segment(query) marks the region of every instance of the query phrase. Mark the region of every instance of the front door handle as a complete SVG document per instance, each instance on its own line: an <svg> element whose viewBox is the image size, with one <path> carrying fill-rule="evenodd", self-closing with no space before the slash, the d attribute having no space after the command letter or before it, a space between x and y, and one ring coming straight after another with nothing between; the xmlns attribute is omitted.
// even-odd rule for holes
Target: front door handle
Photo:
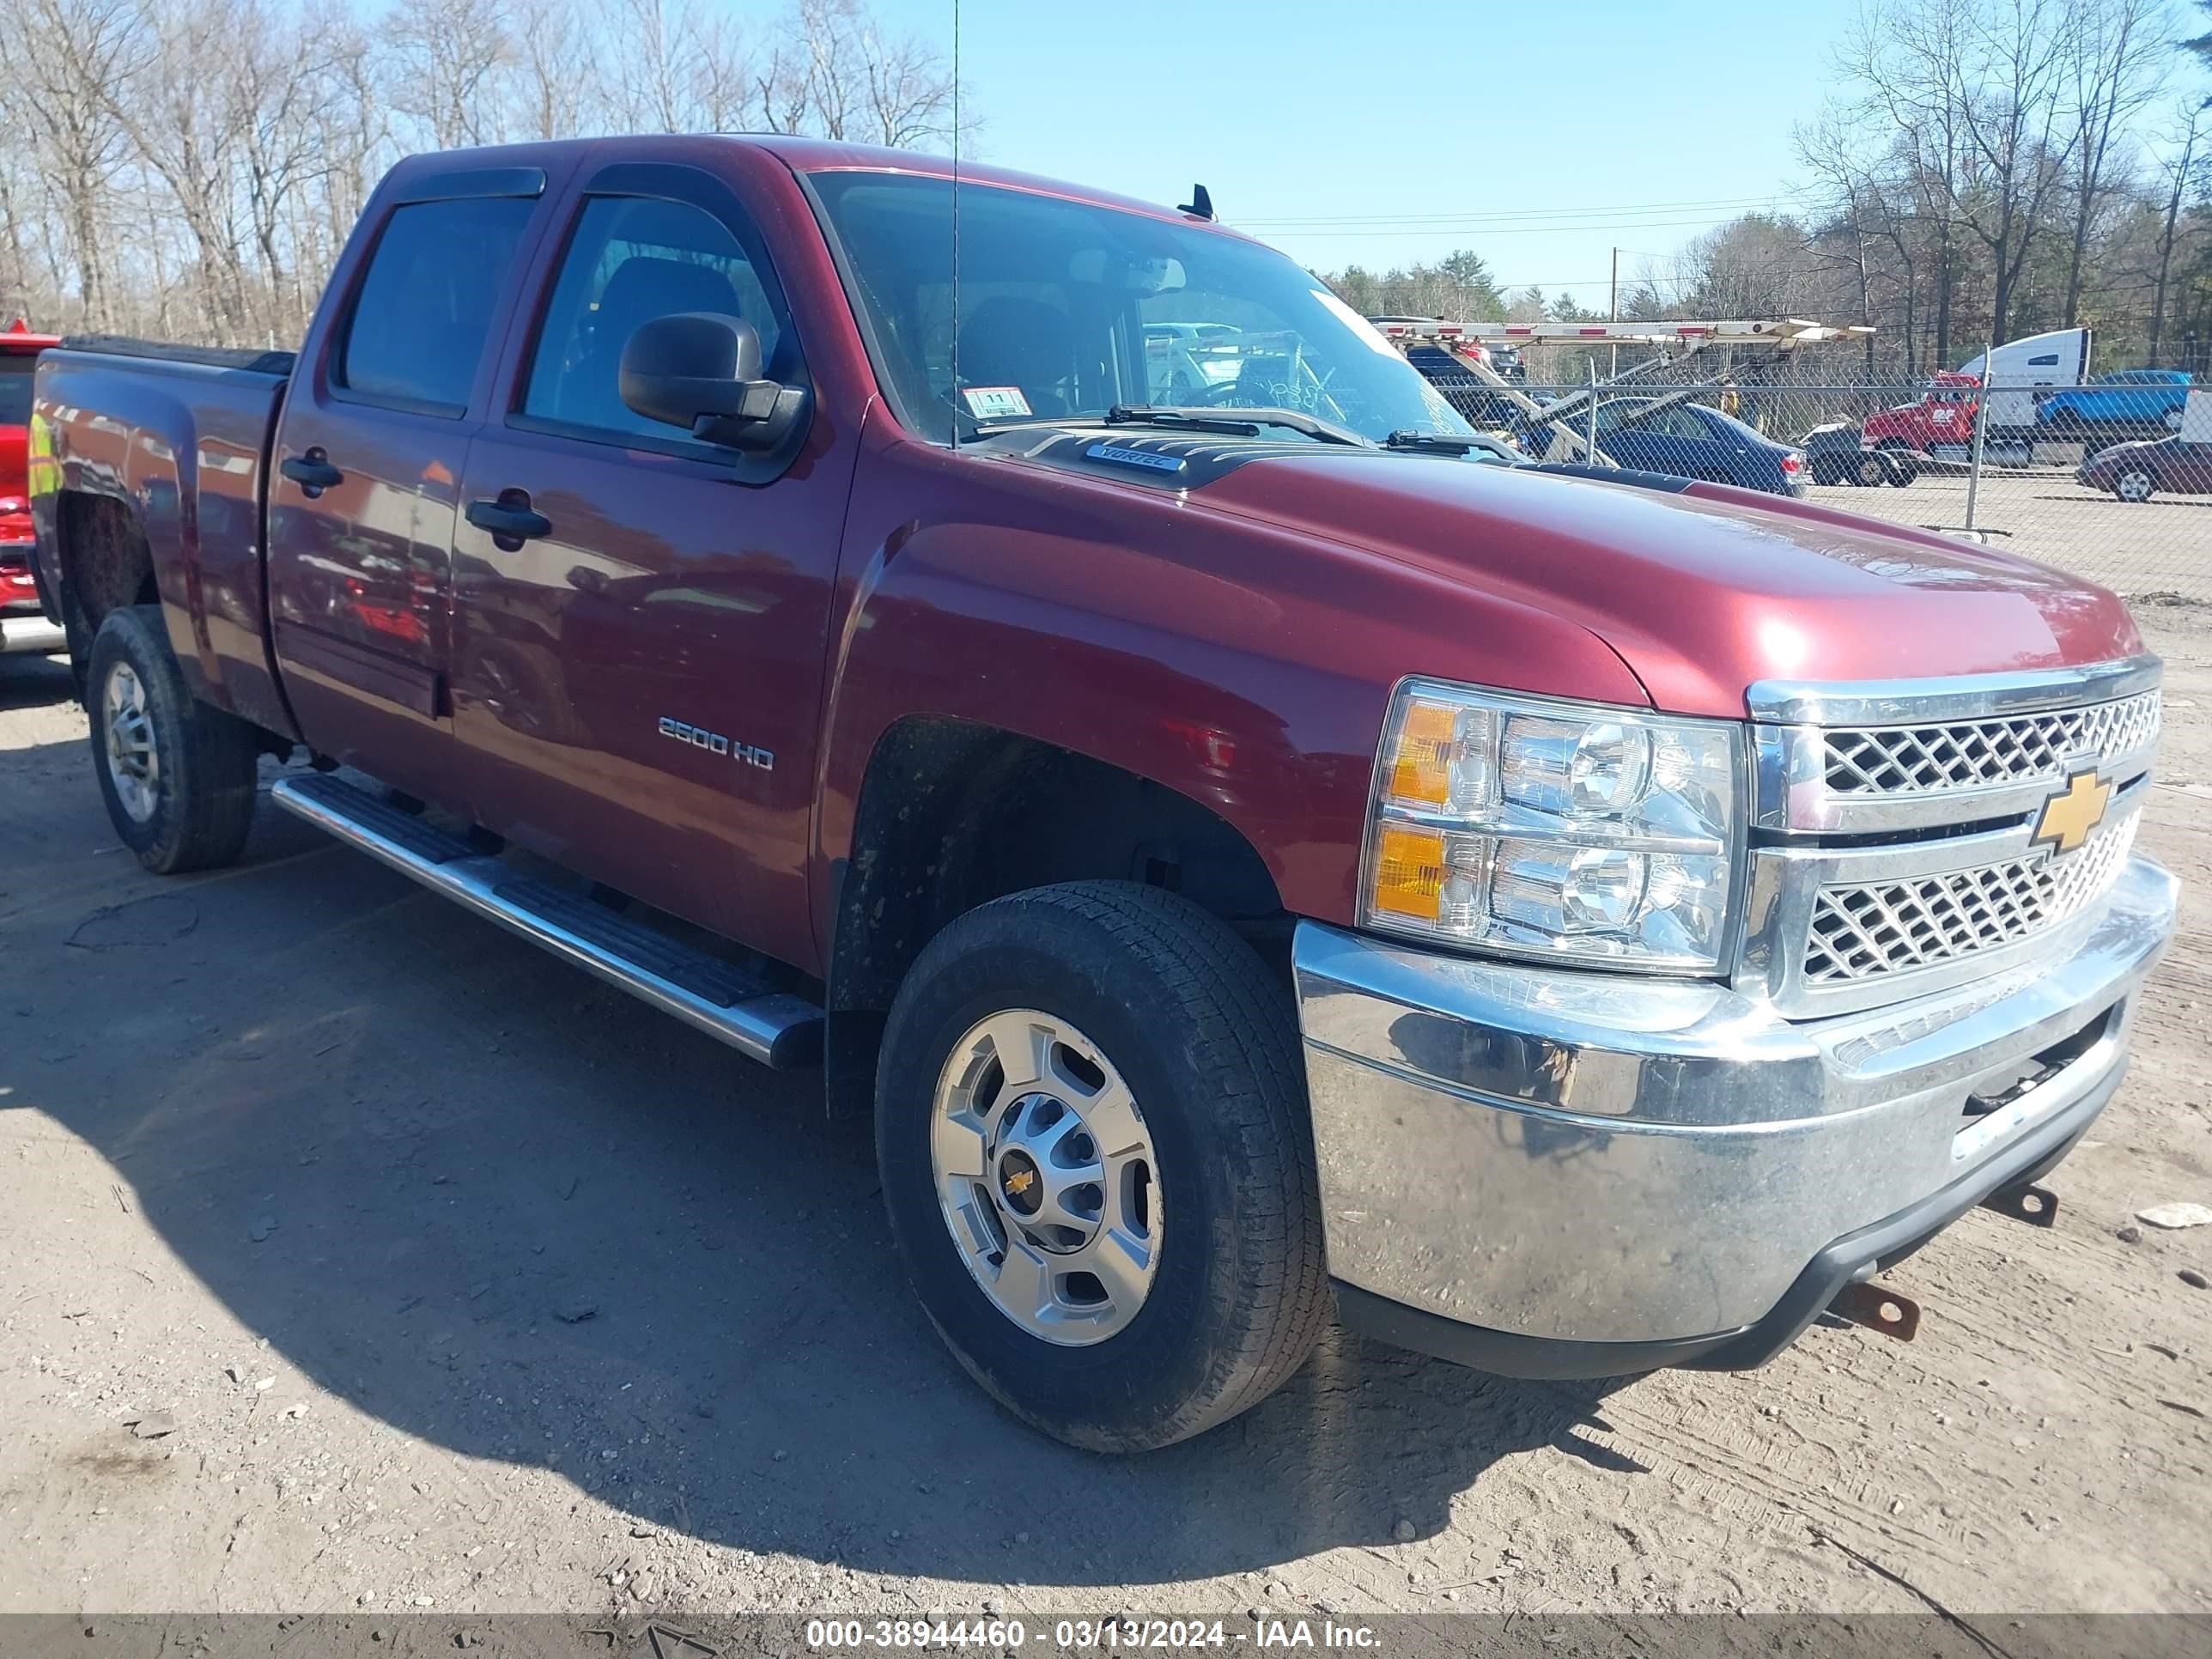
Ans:
<svg viewBox="0 0 2212 1659"><path fill-rule="evenodd" d="M285 478L301 486L303 493L311 499L319 497L322 491L343 483L343 471L329 462L325 451L316 447L308 449L303 455L288 458L282 462L279 471Z"/></svg>
<svg viewBox="0 0 2212 1659"><path fill-rule="evenodd" d="M495 500L477 500L469 502L465 514L469 524L490 533L497 543L520 544L523 540L550 536L553 527L549 519L530 508L527 493L519 490L507 490Z"/></svg>

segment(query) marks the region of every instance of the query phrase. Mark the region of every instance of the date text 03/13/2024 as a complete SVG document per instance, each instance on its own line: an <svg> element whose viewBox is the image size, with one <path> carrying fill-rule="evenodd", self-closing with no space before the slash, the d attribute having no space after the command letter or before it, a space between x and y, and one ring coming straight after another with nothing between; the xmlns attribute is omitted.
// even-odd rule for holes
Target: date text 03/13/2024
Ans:
<svg viewBox="0 0 2212 1659"><path fill-rule="evenodd" d="M973 1646L1014 1652L1033 1644L1042 1650L1070 1652L1232 1648L1375 1650L1380 1644L1369 1626L1302 1618L1260 1619L1242 1628L1221 1620L1114 1618L1103 1620L1060 1619L1031 1630L1019 1620L811 1620L805 1629L807 1646L817 1651L878 1649L951 1650Z"/></svg>

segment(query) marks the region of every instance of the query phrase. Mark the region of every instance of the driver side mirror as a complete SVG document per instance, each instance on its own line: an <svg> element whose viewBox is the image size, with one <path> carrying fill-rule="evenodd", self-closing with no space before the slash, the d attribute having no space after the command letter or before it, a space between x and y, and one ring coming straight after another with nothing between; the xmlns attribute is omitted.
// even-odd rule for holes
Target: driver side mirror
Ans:
<svg viewBox="0 0 2212 1659"><path fill-rule="evenodd" d="M747 322L720 313L672 313L644 324L630 336L619 361L617 390L624 405L642 416L678 428L706 442L750 453L773 450L796 428L807 404L806 391L762 377L759 335Z"/></svg>

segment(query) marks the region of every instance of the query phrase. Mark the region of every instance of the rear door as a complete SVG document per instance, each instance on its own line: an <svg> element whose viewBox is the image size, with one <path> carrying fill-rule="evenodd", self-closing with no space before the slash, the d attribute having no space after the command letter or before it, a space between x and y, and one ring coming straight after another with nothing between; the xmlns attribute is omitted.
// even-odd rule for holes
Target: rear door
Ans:
<svg viewBox="0 0 2212 1659"><path fill-rule="evenodd" d="M275 647L295 716L313 748L431 799L458 805L449 684L452 546L469 435L482 410L509 290L538 231L547 176L535 167L416 173L412 186L395 175L370 210L381 215L365 258L351 261L300 365L282 417L269 498L270 597Z"/></svg>
<svg viewBox="0 0 2212 1659"><path fill-rule="evenodd" d="M811 952L805 866L830 589L851 474L809 442L794 458L744 455L636 415L621 402L616 376L623 346L639 325L674 312L736 314L760 334L766 374L788 386L809 383L805 356L763 240L740 198L723 174L680 164L615 161L581 180L532 278L540 300L508 346L500 413L487 422L470 449L455 544L454 720L477 821L647 902L791 960ZM533 515L525 534L501 534L488 509Z"/></svg>

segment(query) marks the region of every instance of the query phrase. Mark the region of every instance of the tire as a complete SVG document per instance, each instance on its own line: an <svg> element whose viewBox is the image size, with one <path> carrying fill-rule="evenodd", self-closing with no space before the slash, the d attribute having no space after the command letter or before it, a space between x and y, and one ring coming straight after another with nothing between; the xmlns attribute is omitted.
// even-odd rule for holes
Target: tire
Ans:
<svg viewBox="0 0 2212 1659"><path fill-rule="evenodd" d="M1875 488L1892 480L1896 475L1887 458L1878 452L1863 452L1853 470L1852 483L1860 487Z"/></svg>
<svg viewBox="0 0 2212 1659"><path fill-rule="evenodd" d="M1158 1449L1201 1433L1258 1403L1302 1365L1332 1315L1310 1119L1290 994L1226 925L1182 897L1128 883L1087 882L1030 890L969 911L931 941L905 980L889 1018L878 1073L877 1134L879 1171L892 1231L917 1296L959 1364L1015 1417L1071 1445L1114 1454ZM1107 1303L1084 1303L1085 1273L1066 1269L1102 1258L1110 1228L1073 1255L1008 1243L1029 1171L1016 1132L1059 1107L1079 1116L1078 1158L1101 1150L1086 1139L1091 1121L1105 1122L1117 1075L1136 1107L1121 1121L1142 1138L1143 1200L1123 1206L1123 1223L1145 1238L1149 1275L1139 1294L1121 1295L1089 1276ZM990 1229L996 1228L1001 1273L1030 1263L1029 1298L987 1285ZM1035 1091L1008 1087L1001 1053L1048 1079ZM1132 1187L1112 1173L1090 1192ZM1000 1296L1036 1311L1026 1319L1000 1305Z"/></svg>
<svg viewBox="0 0 2212 1659"><path fill-rule="evenodd" d="M2123 502L2137 503L2148 501L2154 492L2155 480L2147 470L2140 467L2131 467L2122 470L2115 477L2112 488L2116 498Z"/></svg>
<svg viewBox="0 0 2212 1659"><path fill-rule="evenodd" d="M1913 483L1918 475L1918 465L1909 446L1899 440L1884 440L1877 447L1877 452L1887 464L1889 470L1888 482L1898 487L1905 487Z"/></svg>
<svg viewBox="0 0 2212 1659"><path fill-rule="evenodd" d="M92 642L86 678L94 768L107 811L119 838L151 872L170 874L234 863L246 841L255 805L258 740L252 726L191 697L170 647L158 605L118 608L104 619Z"/></svg>

